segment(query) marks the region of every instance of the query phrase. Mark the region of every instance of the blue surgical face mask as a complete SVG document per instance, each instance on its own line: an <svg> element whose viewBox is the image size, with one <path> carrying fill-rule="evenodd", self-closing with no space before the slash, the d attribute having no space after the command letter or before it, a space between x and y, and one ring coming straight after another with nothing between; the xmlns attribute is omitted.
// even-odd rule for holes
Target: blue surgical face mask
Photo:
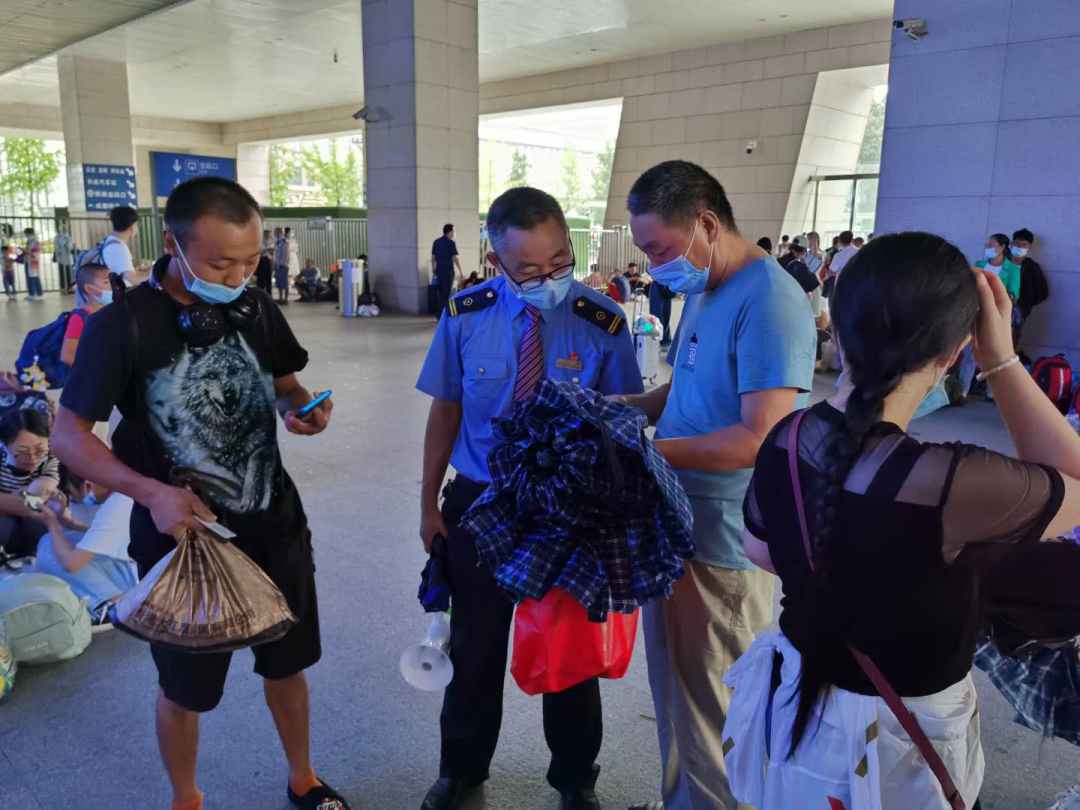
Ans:
<svg viewBox="0 0 1080 810"><path fill-rule="evenodd" d="M698 225L696 220L689 244L683 255L658 266L649 268L649 274L657 282L675 292L690 295L704 292L708 284L713 252L715 245L710 246L709 260L704 268L695 267L687 257L690 250L693 245Z"/></svg>
<svg viewBox="0 0 1080 810"><path fill-rule="evenodd" d="M566 297L573 283L573 272L568 272L565 276L558 278L549 278L537 288L525 290L511 278L504 273L508 288L520 299L524 302L542 310L550 310L556 308Z"/></svg>
<svg viewBox="0 0 1080 810"><path fill-rule="evenodd" d="M98 291L94 294L94 296L97 302L102 306L107 306L113 302L113 293L111 289L104 290Z"/></svg>
<svg viewBox="0 0 1080 810"><path fill-rule="evenodd" d="M951 404L945 388L944 381L942 381L929 391L926 396L920 404L912 418L914 420L927 416Z"/></svg>
<svg viewBox="0 0 1080 810"><path fill-rule="evenodd" d="M229 304L239 298L245 290L247 279L239 287L231 287L226 285L208 282L195 275L181 247L178 239L174 235L174 240L177 250L177 257L180 261L182 283L188 292L207 303L214 304Z"/></svg>
<svg viewBox="0 0 1080 810"><path fill-rule="evenodd" d="M1028 248L1015 247L1011 247L1011 253L1014 258L1022 259L1027 256L1028 252Z"/></svg>
<svg viewBox="0 0 1080 810"><path fill-rule="evenodd" d="M997 257L998 253L996 248L987 247L984 252L986 259L991 260Z"/></svg>

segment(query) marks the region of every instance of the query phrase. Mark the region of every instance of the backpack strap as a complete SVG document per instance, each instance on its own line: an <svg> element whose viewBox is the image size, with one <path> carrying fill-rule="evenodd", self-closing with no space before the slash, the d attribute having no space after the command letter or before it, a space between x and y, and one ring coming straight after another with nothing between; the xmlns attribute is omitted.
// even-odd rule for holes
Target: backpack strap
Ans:
<svg viewBox="0 0 1080 810"><path fill-rule="evenodd" d="M937 779L952 810L966 810L966 804L939 755L919 725L917 720L903 702L884 674L870 658L849 644L848 649L878 693L893 713L918 750ZM812 572L815 568L798 467L798 440L799 432L807 411L803 410L795 418L789 428L787 447L790 479L802 537L803 546Z"/></svg>

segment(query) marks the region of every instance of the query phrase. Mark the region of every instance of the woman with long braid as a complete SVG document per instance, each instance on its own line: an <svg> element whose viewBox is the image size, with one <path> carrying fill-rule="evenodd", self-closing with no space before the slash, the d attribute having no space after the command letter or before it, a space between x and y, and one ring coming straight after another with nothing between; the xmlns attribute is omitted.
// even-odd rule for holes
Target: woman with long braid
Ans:
<svg viewBox="0 0 1080 810"><path fill-rule="evenodd" d="M781 576L784 593L779 631L760 637L727 675L735 694L724 735L727 764L735 797L762 810L813 808L849 810L972 807L981 786L984 767L971 665L984 616L982 558L1056 535L1080 522L1080 440L1016 359L1011 336L1011 301L997 276L970 268L960 251L942 238L920 232L875 238L849 262L831 300L835 333L844 356L845 382L832 398L780 422L761 448L745 504L747 554L756 564ZM974 351L1016 445L1018 460L972 445L923 443L905 433L922 398L939 382L974 336ZM874 665L898 694L939 755L947 777L936 776L896 716L870 676ZM941 785L950 779L956 790L950 801Z"/></svg>

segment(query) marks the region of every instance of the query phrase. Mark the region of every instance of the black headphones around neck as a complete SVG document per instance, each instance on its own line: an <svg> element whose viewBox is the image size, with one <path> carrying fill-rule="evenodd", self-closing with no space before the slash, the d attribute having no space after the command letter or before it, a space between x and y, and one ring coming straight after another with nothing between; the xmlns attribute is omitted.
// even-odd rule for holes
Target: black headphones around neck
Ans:
<svg viewBox="0 0 1080 810"><path fill-rule="evenodd" d="M259 298L248 288L236 300L227 304L215 304L199 301L181 307L176 318L177 329L188 347L198 349L206 348L218 342L230 332L247 331L256 323L262 313ZM150 285L162 294L168 296L159 281L167 270L171 256L167 255L158 259L151 272Z"/></svg>

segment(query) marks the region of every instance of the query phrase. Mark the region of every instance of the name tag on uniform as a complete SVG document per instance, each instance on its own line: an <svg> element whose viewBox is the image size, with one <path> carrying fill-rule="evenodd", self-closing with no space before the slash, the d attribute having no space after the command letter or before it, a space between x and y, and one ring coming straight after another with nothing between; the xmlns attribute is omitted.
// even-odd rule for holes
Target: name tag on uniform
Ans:
<svg viewBox="0 0 1080 810"><path fill-rule="evenodd" d="M583 365L579 355L575 352L571 352L570 356L564 359L560 358L556 359L556 367L569 369L579 371L583 370Z"/></svg>

